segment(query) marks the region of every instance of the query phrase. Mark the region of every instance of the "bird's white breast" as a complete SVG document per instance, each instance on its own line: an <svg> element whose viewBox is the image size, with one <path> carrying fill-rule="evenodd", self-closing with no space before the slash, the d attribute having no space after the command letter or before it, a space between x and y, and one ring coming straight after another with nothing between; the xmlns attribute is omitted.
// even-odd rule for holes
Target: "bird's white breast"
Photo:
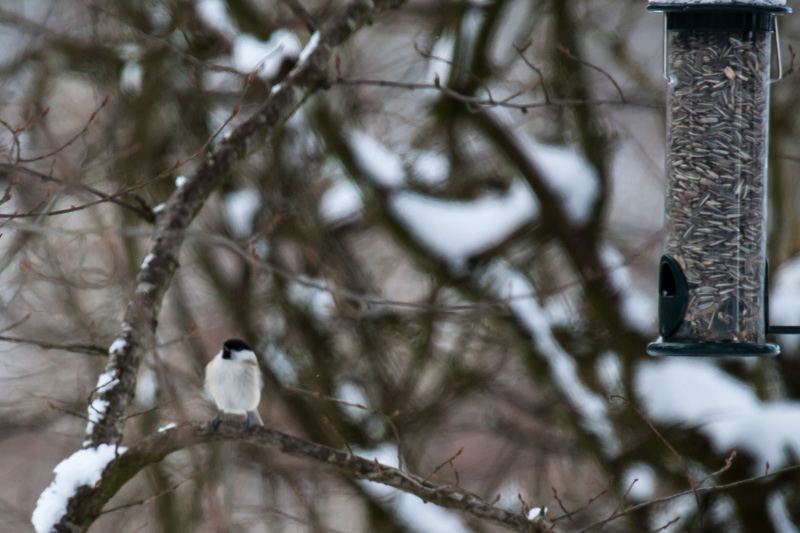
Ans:
<svg viewBox="0 0 800 533"><path fill-rule="evenodd" d="M206 382L210 393L219 409L227 413L242 414L256 409L260 400L261 378L260 370L254 358L237 359L224 359L218 355L206 366Z"/></svg>

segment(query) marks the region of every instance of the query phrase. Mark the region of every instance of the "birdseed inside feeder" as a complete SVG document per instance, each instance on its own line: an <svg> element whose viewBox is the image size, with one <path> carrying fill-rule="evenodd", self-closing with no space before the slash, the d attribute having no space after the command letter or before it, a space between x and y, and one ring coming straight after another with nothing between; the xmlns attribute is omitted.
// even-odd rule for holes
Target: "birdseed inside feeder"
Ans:
<svg viewBox="0 0 800 533"><path fill-rule="evenodd" d="M647 347L650 355L775 355L780 347L765 342L767 330L766 198L769 95L772 38L776 36L776 15L791 11L780 1L759 0L753 1L677 0L650 2L648 10L665 12L665 75L668 81L666 154L665 253L661 260L659 286L659 326L661 338Z"/></svg>

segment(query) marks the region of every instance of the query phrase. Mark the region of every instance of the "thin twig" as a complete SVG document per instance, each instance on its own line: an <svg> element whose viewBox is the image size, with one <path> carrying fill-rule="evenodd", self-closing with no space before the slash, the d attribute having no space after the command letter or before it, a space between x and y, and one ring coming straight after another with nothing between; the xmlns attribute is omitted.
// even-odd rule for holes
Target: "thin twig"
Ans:
<svg viewBox="0 0 800 533"><path fill-rule="evenodd" d="M521 503L522 507L521 509L521 513L523 516L527 516L528 512L530 511L531 507L523 498L520 492L517 495L518 499Z"/></svg>
<svg viewBox="0 0 800 533"><path fill-rule="evenodd" d="M612 399L616 398L621 400L633 410L648 426L654 433L668 448L681 464L690 486L695 495L695 498L698 509L698 514L700 522L700 529L703 530L703 515L702 508L699 496L697 492L697 488L694 482L691 474L683 458L667 440L639 409L634 406L627 398L619 395L611 395Z"/></svg>
<svg viewBox="0 0 800 533"><path fill-rule="evenodd" d="M108 195L90 187L82 186L80 187L101 197L94 201L64 209L42 212L37 211L42 204L30 212L24 213L0 214L0 218L7 219L27 218L45 216L56 216L76 212L107 202L113 202L137 212L150 222L154 221L152 210L147 211L137 206L133 206L117 199L161 179L181 166L185 165L190 160L203 154L206 149L241 110L241 105L237 104L232 112L224 122L204 143L193 155L183 161L179 161L168 170L142 184L126 188L116 193ZM24 167L20 167L23 171L47 180L66 183L57 179ZM252 76L249 76L242 96L252 81Z"/></svg>
<svg viewBox="0 0 800 533"><path fill-rule="evenodd" d="M89 394L87 398L87 403L91 407L93 402L92 397L94 396L95 392L99 391L103 389L112 383L119 378L120 373L120 369L117 369L111 379L110 379L105 383L99 385L92 389Z"/></svg>
<svg viewBox="0 0 800 533"><path fill-rule="evenodd" d="M490 96L486 98L474 97L462 94L445 86L436 77L433 83L421 82L406 82L394 80L357 79L336 77L329 79L327 83L331 85L348 85L352 86L363 85L406 89L413 90L436 90L454 99L478 109L497 107L504 107L524 111L537 108L550 107L570 107L578 105L590 105L594 106L615 105L638 106L656 109L661 105L654 102L644 102L628 100L619 100L599 99L595 100L577 99L568 99L548 100L541 102L515 103L499 101Z"/></svg>
<svg viewBox="0 0 800 533"><path fill-rule="evenodd" d="M87 421L89 420L88 416L60 407L56 405L51 401L47 399L47 403L49 408L69 415Z"/></svg>
<svg viewBox="0 0 800 533"><path fill-rule="evenodd" d="M453 460L460 456L465 448L462 446L455 454L443 462L434 469L425 479L426 482L431 479L440 469L449 464L455 471L453 464ZM458 486L458 483L455 484Z"/></svg>
<svg viewBox="0 0 800 533"><path fill-rule="evenodd" d="M665 530L671 526L672 525L676 523L681 519L681 518L680 514L658 529L649 531L648 533L657 533Z"/></svg>
<svg viewBox="0 0 800 533"><path fill-rule="evenodd" d="M282 0L297 17L301 19L311 33L317 32L318 27L317 22L307 9L297 0Z"/></svg>
<svg viewBox="0 0 800 533"><path fill-rule="evenodd" d="M149 497L115 507L100 511L100 515L106 514L120 510L132 507L146 504L163 495L173 491L188 481L195 479L195 475L191 475L180 481L174 485L155 494Z"/></svg>
<svg viewBox="0 0 800 533"><path fill-rule="evenodd" d="M364 410L368 412L379 416L386 420L393 432L397 445L398 450L397 454L398 462L398 468L402 469L403 465L402 456L402 450L399 430L391 418L398 415L398 411L393 412L391 417L373 408L360 404L334 398L315 391L306 390L289 386L285 386L286 392L291 392L309 395L315 398L334 403Z"/></svg>
<svg viewBox="0 0 800 533"><path fill-rule="evenodd" d="M34 339L18 337L10 337L0 335L0 341L21 344L31 344L47 350L53 349L76 353L81 353L89 355L107 355L107 348L94 344L71 343L67 344L60 344Z"/></svg>
<svg viewBox="0 0 800 533"><path fill-rule="evenodd" d="M611 484L615 476L610 476L607 481L607 485L595 496L589 499L585 505L576 509L571 512L566 512L566 510L558 498L555 488L553 488L553 491L556 495L556 499L560 504L562 509L566 514L551 519L554 523L565 518L572 520L572 516L587 509L590 505L609 492Z"/></svg>
<svg viewBox="0 0 800 533"><path fill-rule="evenodd" d="M416 41L414 41L413 46L414 50L422 57L428 59L433 59L445 63L452 69L461 72L465 74L487 92L490 98L492 98L491 91L488 85L479 77L469 69L462 66L451 60L434 55L430 52L427 52L421 49Z"/></svg>
<svg viewBox="0 0 800 533"><path fill-rule="evenodd" d="M109 96L106 96L96 110L92 112L89 119L82 130L81 130L67 142L49 153L36 157L28 159L29 158L19 158L18 161L25 163L33 162L48 158L59 153L71 145L86 133L100 111L108 104Z"/></svg>
<svg viewBox="0 0 800 533"><path fill-rule="evenodd" d="M353 451L349 444L342 434L338 430L331 422L327 417L323 415L322 418L323 425L329 428L334 434L342 443L347 449L350 454L353 455Z"/></svg>
<svg viewBox="0 0 800 533"><path fill-rule="evenodd" d="M733 450L729 457L725 459L725 465L718 470L710 474L701 480L696 484L701 487L706 481L712 478L720 475L732 467L733 461L737 454L736 450Z"/></svg>
<svg viewBox="0 0 800 533"><path fill-rule="evenodd" d="M13 329L24 323L30 319L32 315L32 313L28 312L24 317L0 330L0 333L4 333Z"/></svg>
<svg viewBox="0 0 800 533"><path fill-rule="evenodd" d="M543 95L545 99L545 102L549 103L550 99L549 92L545 83L543 73L541 69L533 64L530 60L529 61L523 53L532 45L533 41L531 38L525 46L521 48L514 45L513 46L527 66L539 76L539 85L542 89Z"/></svg>
<svg viewBox="0 0 800 533"><path fill-rule="evenodd" d="M573 521L572 516L573 512L568 511L559 496L557 491L555 487L551 487L552 492L555 499L559 505L560 509L563 511L564 515L559 518L565 518L563 517L569 518L570 521ZM553 519L554 521L558 519Z"/></svg>
<svg viewBox="0 0 800 533"><path fill-rule="evenodd" d="M640 503L629 507L604 520L609 522L626 515L654 505L665 503L678 498L691 495L719 492L746 485L775 476L787 473L800 471L800 465L793 465L770 473L722 485L707 487L699 487L694 490L690 489L682 492ZM588 531L594 527L598 526L601 522L596 522L585 527L574 533L583 533Z"/></svg>
<svg viewBox="0 0 800 533"><path fill-rule="evenodd" d="M101 191L90 186L79 183L72 183L62 179L25 167L11 165L0 163L0 168L10 173L17 172L25 173L38 178L43 181L57 183L69 187L85 191L95 195L102 199L116 204L135 212L147 220L153 222L153 216L151 211L142 208L140 205L130 204L119 199L120 196L128 193L123 191L114 195L109 195Z"/></svg>
<svg viewBox="0 0 800 533"><path fill-rule="evenodd" d="M636 482L638 482L638 478L633 480L628 488L623 495L615 509L609 517L603 521L599 522L597 525L599 526L597 530L598 532L602 530L613 518L619 511L627 500L629 494Z"/></svg>
<svg viewBox="0 0 800 533"><path fill-rule="evenodd" d="M626 98L620 86L612 76L606 71L600 67L579 58L573 54L567 49L557 42L555 46L557 50L565 55L569 58L597 71L604 75L613 84L619 95L622 102L626 102Z"/></svg>

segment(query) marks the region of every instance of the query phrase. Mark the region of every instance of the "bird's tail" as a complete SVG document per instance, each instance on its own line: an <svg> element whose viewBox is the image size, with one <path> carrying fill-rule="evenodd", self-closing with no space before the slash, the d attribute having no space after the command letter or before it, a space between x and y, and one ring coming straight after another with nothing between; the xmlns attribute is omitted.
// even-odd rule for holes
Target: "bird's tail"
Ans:
<svg viewBox="0 0 800 533"><path fill-rule="evenodd" d="M263 426L264 424L257 410L253 410L247 411L247 417L248 421L251 424L255 423Z"/></svg>

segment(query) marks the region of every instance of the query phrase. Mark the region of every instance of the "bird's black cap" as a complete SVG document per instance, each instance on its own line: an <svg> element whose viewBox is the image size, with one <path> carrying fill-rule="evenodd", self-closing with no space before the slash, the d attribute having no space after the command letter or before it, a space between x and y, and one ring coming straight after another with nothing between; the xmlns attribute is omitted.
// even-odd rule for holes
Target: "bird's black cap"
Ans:
<svg viewBox="0 0 800 533"><path fill-rule="evenodd" d="M227 351L227 350L236 351L245 351L243 350L253 351L251 347L243 341L239 339L230 339L224 342L223 348Z"/></svg>

